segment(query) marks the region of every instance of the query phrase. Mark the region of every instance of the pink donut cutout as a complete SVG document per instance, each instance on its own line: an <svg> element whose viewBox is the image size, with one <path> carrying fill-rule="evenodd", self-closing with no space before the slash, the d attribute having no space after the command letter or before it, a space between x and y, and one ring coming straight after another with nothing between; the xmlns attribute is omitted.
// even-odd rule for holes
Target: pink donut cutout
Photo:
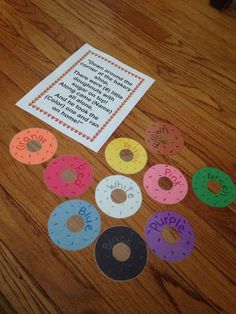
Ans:
<svg viewBox="0 0 236 314"><path fill-rule="evenodd" d="M49 190L58 195L68 197L72 197L79 196L87 190L91 184L93 180L93 171L89 163L85 160L79 157L71 155L65 155L57 158L51 161L45 171L44 176L44 181L47 186ZM65 172L68 171L73 175L67 180L65 180Z"/></svg>
<svg viewBox="0 0 236 314"><path fill-rule="evenodd" d="M186 195L188 191L188 184L186 179L182 173L176 168L167 164L158 164L148 169L144 175L143 183L146 191L149 195L152 198L156 201L163 204L175 204L183 200ZM159 179L165 177L171 180L173 187L168 190L163 189L159 184Z"/></svg>

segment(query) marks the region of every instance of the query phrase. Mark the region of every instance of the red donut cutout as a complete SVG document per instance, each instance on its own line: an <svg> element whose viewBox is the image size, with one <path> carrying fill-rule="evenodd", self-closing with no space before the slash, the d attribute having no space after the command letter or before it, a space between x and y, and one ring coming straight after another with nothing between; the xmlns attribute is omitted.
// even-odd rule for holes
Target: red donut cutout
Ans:
<svg viewBox="0 0 236 314"><path fill-rule="evenodd" d="M51 161L45 171L44 176L44 180L49 190L56 194L60 196L71 197L79 196L80 195L87 191L93 180L93 172L92 168L89 163L85 160L77 156L69 155L65 155L57 158Z"/></svg>

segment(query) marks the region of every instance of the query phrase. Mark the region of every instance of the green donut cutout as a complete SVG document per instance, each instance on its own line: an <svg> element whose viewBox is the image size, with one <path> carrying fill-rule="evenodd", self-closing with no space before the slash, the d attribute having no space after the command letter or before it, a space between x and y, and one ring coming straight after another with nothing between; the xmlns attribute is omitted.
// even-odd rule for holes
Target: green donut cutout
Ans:
<svg viewBox="0 0 236 314"><path fill-rule="evenodd" d="M195 172L192 179L192 184L193 190L197 197L206 204L212 207L216 207L220 208L225 207L231 204L236 198L236 187L230 177L224 172L216 168L210 167L206 167ZM216 194L212 192L208 189L208 181L214 181L221 185L221 192Z"/></svg>

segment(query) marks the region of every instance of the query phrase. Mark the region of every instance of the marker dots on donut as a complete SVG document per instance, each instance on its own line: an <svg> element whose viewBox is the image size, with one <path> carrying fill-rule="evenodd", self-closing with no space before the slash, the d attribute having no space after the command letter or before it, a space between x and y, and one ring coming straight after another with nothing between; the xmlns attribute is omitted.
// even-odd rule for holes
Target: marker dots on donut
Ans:
<svg viewBox="0 0 236 314"><path fill-rule="evenodd" d="M186 258L192 251L194 247L195 237L191 226L183 216L174 211L160 211L151 216L147 222L145 232L148 245L154 254L163 259L169 262L175 262L180 261ZM164 239L163 234L164 229L170 227L175 229L178 234L178 240L174 243L169 243Z"/></svg>
<svg viewBox="0 0 236 314"><path fill-rule="evenodd" d="M123 281L132 279L136 277L141 274L144 269L146 265L147 259L147 248L145 242L142 238L137 232L130 228L125 226L118 226L105 230L100 236L97 241L95 249L95 255L98 266L102 272L110 278L114 280Z"/></svg>
<svg viewBox="0 0 236 314"><path fill-rule="evenodd" d="M148 149L152 152L157 153L163 155L172 155L180 151L182 148L184 144L184 139L182 134L179 129L178 129L174 126L168 123L160 121L152 123L152 125L147 128L145 136L145 142Z"/></svg>
<svg viewBox="0 0 236 314"><path fill-rule="evenodd" d="M145 189L150 196L152 198L156 201L163 204L175 204L183 200L187 193L188 189L188 184L186 179L182 173L176 168L167 164L158 164L148 169L144 175L143 183ZM165 179L166 183L162 183L163 179Z"/></svg>
<svg viewBox="0 0 236 314"><path fill-rule="evenodd" d="M231 204L236 198L236 187L230 177L224 172L219 169L211 167L205 167L205 168L198 170L194 175L192 179L192 184L193 190L196 195L201 201L210 206L220 208L225 207ZM212 181L217 184L220 188L214 192L210 189L209 184Z"/></svg>
<svg viewBox="0 0 236 314"><path fill-rule="evenodd" d="M104 178L98 185L96 189L95 196L96 202L100 209L106 214L111 217L118 218L125 218L131 216L137 212L140 207L142 203L142 194L140 189L138 185L131 179L125 176L121 175L115 175Z"/></svg>
<svg viewBox="0 0 236 314"><path fill-rule="evenodd" d="M55 153L57 149L57 141L54 135L49 131L44 129L38 128L30 128L22 131L16 134L12 139L10 143L9 148L11 155L17 160L25 164L32 165L40 164L45 162L52 158Z"/></svg>
<svg viewBox="0 0 236 314"><path fill-rule="evenodd" d="M87 191L93 180L93 173L92 168L89 163L85 160L77 156L71 155L65 155L57 158L51 161L45 171L44 178L45 183L50 191L58 195L62 196L73 197L78 196Z"/></svg>
<svg viewBox="0 0 236 314"><path fill-rule="evenodd" d="M120 173L127 174L132 174L136 173L140 171L145 167L147 160L147 155L146 151L141 144L134 140L129 138L119 138L110 142L107 147L105 151L105 157L108 164L115 170Z"/></svg>
<svg viewBox="0 0 236 314"><path fill-rule="evenodd" d="M48 223L48 232L51 239L56 245L63 249L73 251L82 249L88 246L95 240L98 235L100 231L101 224L101 220L96 208L89 203L85 201L81 200L70 200L62 203L53 210L49 218ZM78 219L78 218L82 220L82 225L79 229L74 227L76 224L71 222L71 219Z"/></svg>

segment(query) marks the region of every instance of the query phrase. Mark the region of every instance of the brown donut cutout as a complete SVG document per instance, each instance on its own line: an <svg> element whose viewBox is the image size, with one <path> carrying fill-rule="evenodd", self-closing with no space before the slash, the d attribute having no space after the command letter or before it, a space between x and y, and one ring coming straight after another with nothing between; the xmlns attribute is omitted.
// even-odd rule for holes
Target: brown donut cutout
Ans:
<svg viewBox="0 0 236 314"><path fill-rule="evenodd" d="M157 153L163 155L171 155L175 154L181 150L184 144L184 139L182 134L181 131L171 124L161 121L160 121L152 123L146 130L145 139L146 147L152 152Z"/></svg>

